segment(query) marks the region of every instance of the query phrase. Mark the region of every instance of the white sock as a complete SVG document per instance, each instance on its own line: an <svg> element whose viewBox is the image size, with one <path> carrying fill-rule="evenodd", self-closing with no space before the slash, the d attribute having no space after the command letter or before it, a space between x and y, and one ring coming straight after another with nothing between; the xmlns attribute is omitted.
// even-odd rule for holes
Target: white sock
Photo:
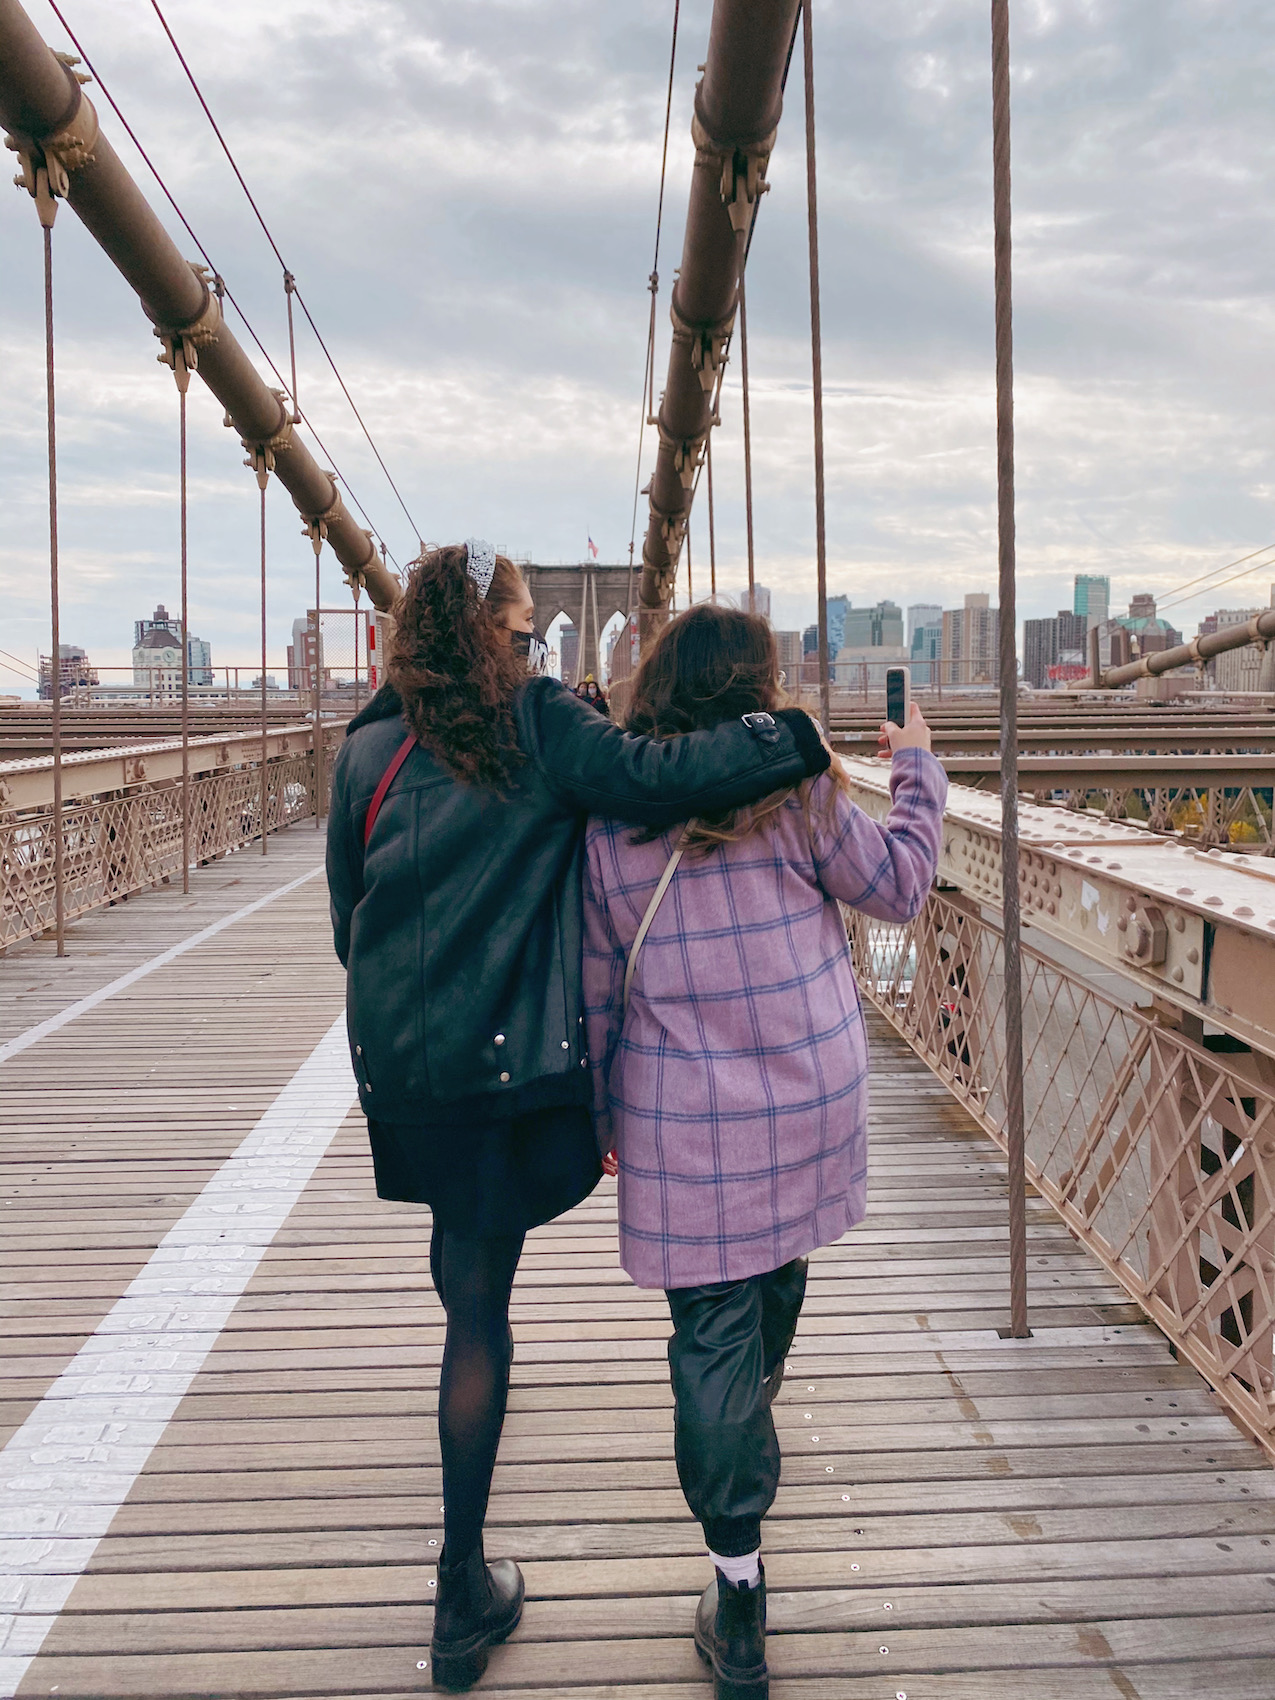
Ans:
<svg viewBox="0 0 1275 1700"><path fill-rule="evenodd" d="M709 1556L717 1570L730 1582L737 1585L747 1585L750 1589L757 1586L760 1580L760 1548L747 1555L736 1557L725 1557L710 1551Z"/></svg>

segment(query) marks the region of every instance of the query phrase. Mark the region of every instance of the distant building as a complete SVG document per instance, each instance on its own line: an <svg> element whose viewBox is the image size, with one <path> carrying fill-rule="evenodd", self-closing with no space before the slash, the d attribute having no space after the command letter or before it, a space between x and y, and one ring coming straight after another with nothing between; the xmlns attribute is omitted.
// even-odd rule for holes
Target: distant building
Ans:
<svg viewBox="0 0 1275 1700"><path fill-rule="evenodd" d="M1074 577L1073 614L1086 620L1086 630L1109 619L1110 595L1110 581L1108 577L1078 574Z"/></svg>
<svg viewBox="0 0 1275 1700"><path fill-rule="evenodd" d="M800 671L803 654L803 634L799 631L776 631L775 636L780 670L785 674L787 683L793 687L800 682Z"/></svg>
<svg viewBox="0 0 1275 1700"><path fill-rule="evenodd" d="M180 642L181 631L180 622L169 615L163 603L156 607L153 617L148 620L135 620L134 625L134 647L140 646L144 638L151 632L157 630L169 633Z"/></svg>
<svg viewBox="0 0 1275 1700"><path fill-rule="evenodd" d="M313 692L315 687L316 647L316 632L307 614L294 620L292 628L292 641L287 648L288 689L296 693ZM330 688L332 684L331 670L324 666L322 688ZM322 660L322 650L319 644L319 659Z"/></svg>
<svg viewBox="0 0 1275 1700"><path fill-rule="evenodd" d="M909 663L912 683L919 686L930 686L939 683L939 666L942 642L942 609L936 605L916 605L908 610L908 643Z"/></svg>
<svg viewBox="0 0 1275 1700"><path fill-rule="evenodd" d="M851 606L849 598L843 595L827 597L826 607L827 615L828 649L830 657L835 657L845 641L844 632L846 616Z"/></svg>
<svg viewBox="0 0 1275 1700"><path fill-rule="evenodd" d="M802 647L803 657L808 659L812 656L817 658L818 652L818 623L806 627L802 634Z"/></svg>
<svg viewBox="0 0 1275 1700"><path fill-rule="evenodd" d="M1127 616L1117 616L1114 622L1130 633L1131 651L1135 656L1143 656L1175 647L1182 642L1182 634L1167 621L1158 617L1154 594L1140 593L1132 597Z"/></svg>
<svg viewBox="0 0 1275 1700"><path fill-rule="evenodd" d="M1264 651L1255 643L1215 655L1207 664L1207 673L1218 689L1226 692L1255 691L1261 688L1260 681ZM1246 623L1264 610L1258 608L1218 610L1200 623L1197 635L1205 635L1230 626Z"/></svg>
<svg viewBox="0 0 1275 1700"><path fill-rule="evenodd" d="M844 620L842 636L842 647L858 648L875 647L902 648L904 644L904 611L892 601L884 600L871 607L860 609L848 608Z"/></svg>
<svg viewBox="0 0 1275 1700"><path fill-rule="evenodd" d="M573 685L579 682L577 677L580 643L579 630L573 623L565 623L560 630L560 678L566 683Z"/></svg>
<svg viewBox="0 0 1275 1700"><path fill-rule="evenodd" d="M179 620L171 617L162 602L156 608L152 618L134 621L135 639L133 649L134 685L143 687L155 696L180 696L182 628ZM207 642L191 635L188 639L187 672L189 684L210 686L213 682L211 648Z"/></svg>
<svg viewBox="0 0 1275 1700"><path fill-rule="evenodd" d="M1023 679L1035 688L1043 689L1075 675L1074 670L1087 664L1088 615L1061 609L1055 617L1024 621ZM1051 677L1050 669L1056 669L1055 675Z"/></svg>
<svg viewBox="0 0 1275 1700"><path fill-rule="evenodd" d="M844 646L837 654L833 681L842 688L882 693L885 688L887 669L909 663L909 652L901 642L895 645Z"/></svg>
<svg viewBox="0 0 1275 1700"><path fill-rule="evenodd" d="M907 607L907 632L906 639L907 647L911 650L918 630L925 627L941 627L942 609L939 604L918 604Z"/></svg>
<svg viewBox="0 0 1275 1700"><path fill-rule="evenodd" d="M99 684L99 674L90 664L85 650L79 646L59 643L59 672L61 697L77 687L95 686ZM39 655L38 660L38 695L41 700L52 700L54 668L52 656Z"/></svg>
<svg viewBox="0 0 1275 1700"><path fill-rule="evenodd" d="M943 612L940 660L942 684L956 686L996 685L999 680L999 610L991 607L988 593L971 593L966 595L962 609L948 610Z"/></svg>
<svg viewBox="0 0 1275 1700"><path fill-rule="evenodd" d="M633 614L628 622L614 631L607 645L607 681L610 686L630 677L637 670L639 632L637 615Z"/></svg>
<svg viewBox="0 0 1275 1700"><path fill-rule="evenodd" d="M214 682L212 668L211 647L209 643L192 635L188 641L188 674L190 684L211 686Z"/></svg>
<svg viewBox="0 0 1275 1700"><path fill-rule="evenodd" d="M771 612L771 590L760 583L755 583L753 593L753 611L769 619ZM748 593L745 589L740 605L747 611L748 605Z"/></svg>
<svg viewBox="0 0 1275 1700"><path fill-rule="evenodd" d="M157 621L144 623L143 635L132 649L133 685L144 689L152 698L169 699L181 696L182 680L182 641L179 629Z"/></svg>

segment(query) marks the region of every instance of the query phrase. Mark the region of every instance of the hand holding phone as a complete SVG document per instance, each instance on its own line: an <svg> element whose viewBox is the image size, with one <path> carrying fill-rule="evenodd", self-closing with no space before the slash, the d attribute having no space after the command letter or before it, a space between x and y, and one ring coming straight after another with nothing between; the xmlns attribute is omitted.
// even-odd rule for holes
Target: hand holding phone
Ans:
<svg viewBox="0 0 1275 1700"><path fill-rule="evenodd" d="M931 750L931 732L918 705L912 704L905 724L901 726L891 721L883 723L878 734L879 756L883 759L890 759L897 750L913 747Z"/></svg>

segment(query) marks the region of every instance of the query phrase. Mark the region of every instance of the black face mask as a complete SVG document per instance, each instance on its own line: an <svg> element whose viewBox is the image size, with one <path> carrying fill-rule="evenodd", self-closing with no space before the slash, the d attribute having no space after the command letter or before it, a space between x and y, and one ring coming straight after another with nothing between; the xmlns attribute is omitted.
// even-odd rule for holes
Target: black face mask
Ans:
<svg viewBox="0 0 1275 1700"><path fill-rule="evenodd" d="M549 649L545 639L537 628L531 632L515 631L511 634L511 643L514 653L526 657L528 674L534 677L542 675L547 671L549 662Z"/></svg>

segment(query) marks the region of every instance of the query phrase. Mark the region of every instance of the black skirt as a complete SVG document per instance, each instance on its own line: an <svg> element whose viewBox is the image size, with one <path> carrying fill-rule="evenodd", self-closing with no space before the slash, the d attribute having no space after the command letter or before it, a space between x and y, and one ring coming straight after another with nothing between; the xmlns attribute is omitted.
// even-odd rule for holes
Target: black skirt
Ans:
<svg viewBox="0 0 1275 1700"><path fill-rule="evenodd" d="M508 1118L452 1123L406 1124L369 1120L369 1133L378 1195L384 1199L427 1204L442 1227L467 1237L484 1238L521 1233L550 1220L576 1205L593 1191L602 1173L591 1113L584 1105L531 1110Z"/></svg>

